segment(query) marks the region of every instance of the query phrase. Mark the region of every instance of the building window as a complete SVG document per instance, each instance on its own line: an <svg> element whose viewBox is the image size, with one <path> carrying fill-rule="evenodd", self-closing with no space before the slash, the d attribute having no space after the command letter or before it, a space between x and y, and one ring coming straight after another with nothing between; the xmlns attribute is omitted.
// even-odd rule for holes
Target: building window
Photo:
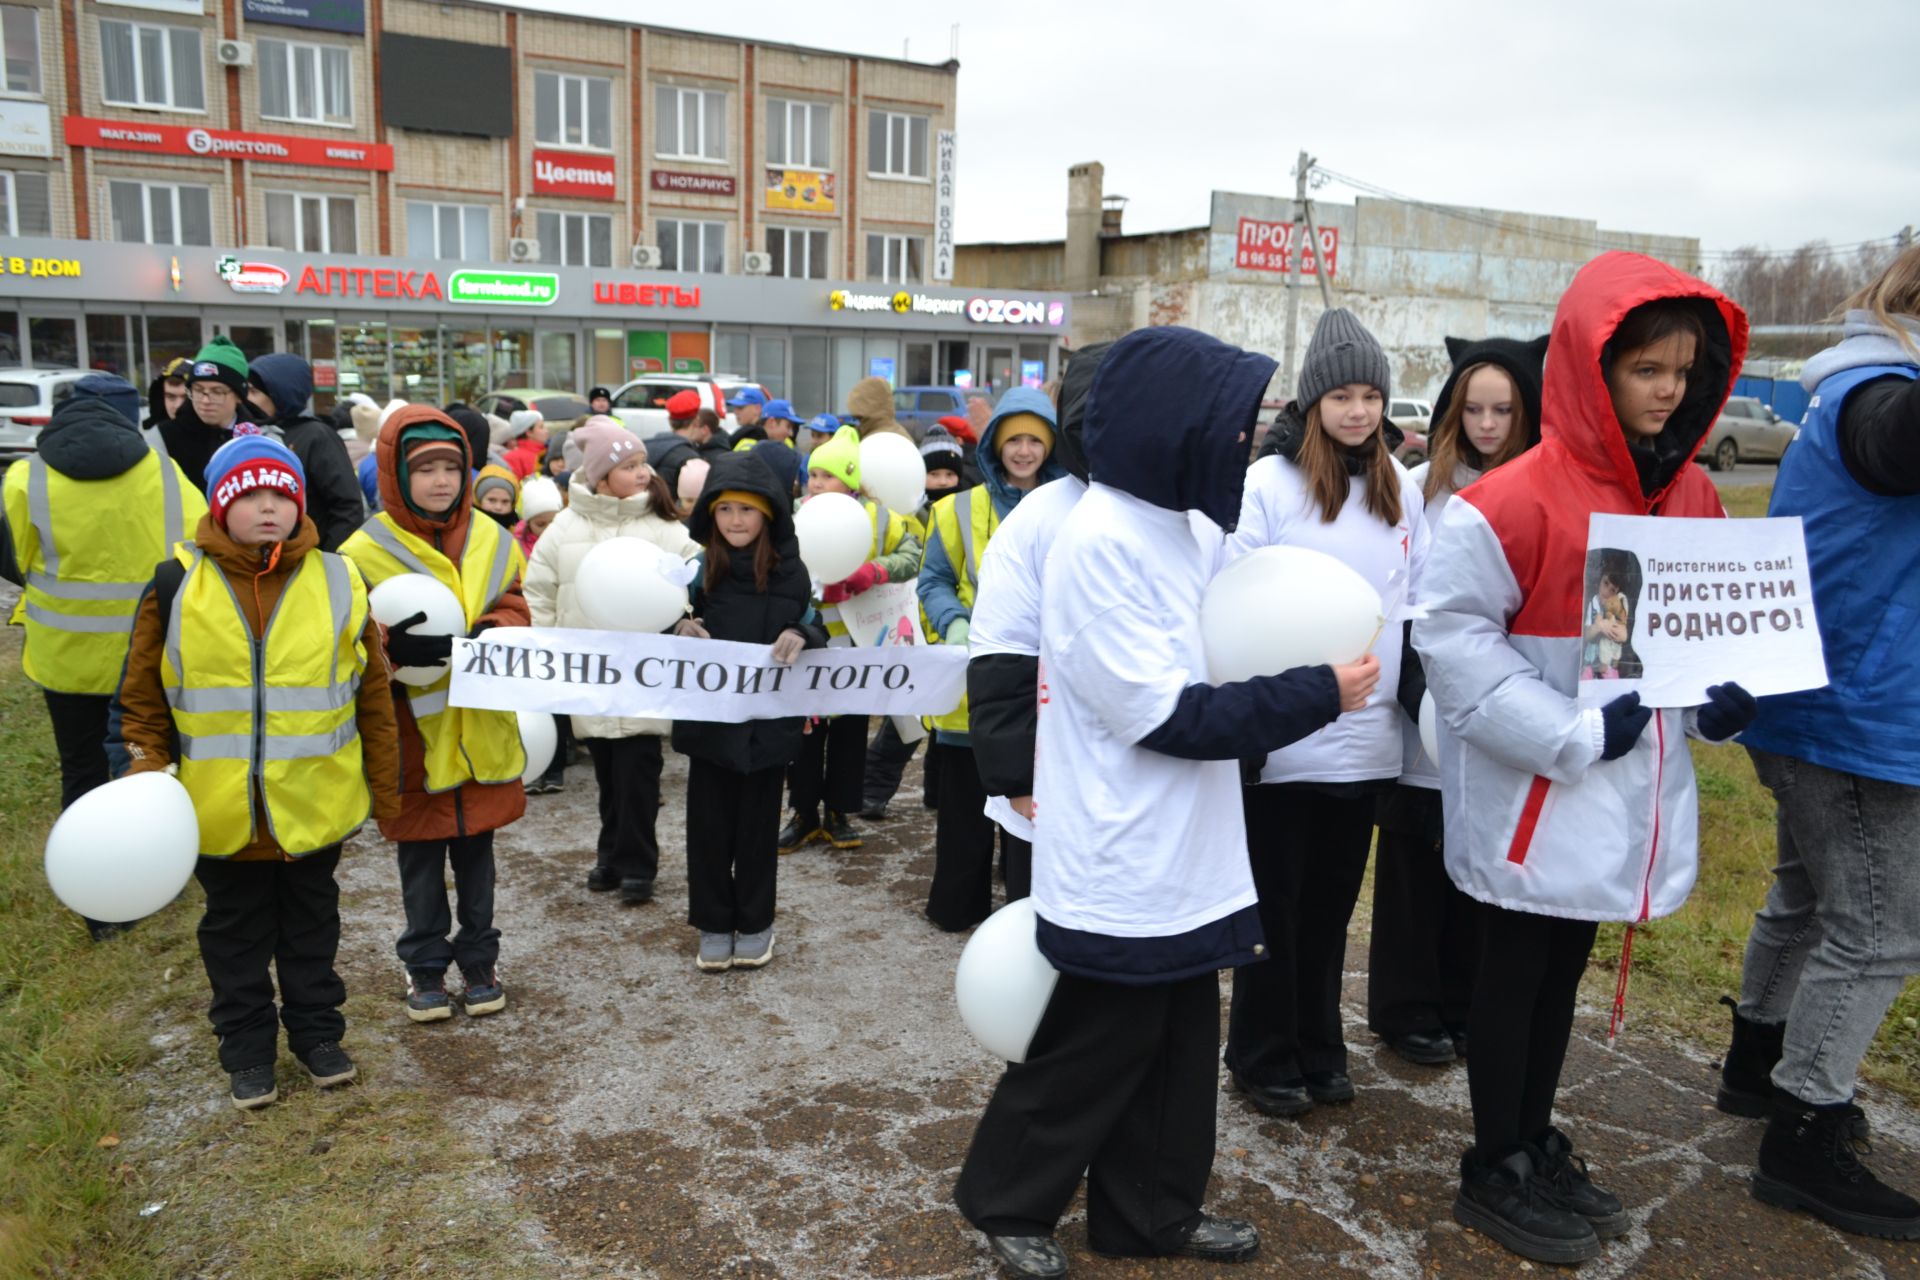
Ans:
<svg viewBox="0 0 1920 1280"><path fill-rule="evenodd" d="M409 250L413 255L467 261L489 261L491 254L489 209L485 206L409 201L407 207Z"/></svg>
<svg viewBox="0 0 1920 1280"><path fill-rule="evenodd" d="M768 102L767 163L771 166L827 171L831 169L831 107L825 104L773 99Z"/></svg>
<svg viewBox="0 0 1920 1280"><path fill-rule="evenodd" d="M41 172L0 172L0 236L52 235L48 174Z"/></svg>
<svg viewBox="0 0 1920 1280"><path fill-rule="evenodd" d="M209 187L119 180L109 181L109 201L114 239L123 242L211 246L212 240Z"/></svg>
<svg viewBox="0 0 1920 1280"><path fill-rule="evenodd" d="M726 160L726 93L664 86L656 86L656 154L663 158L721 161Z"/></svg>
<svg viewBox="0 0 1920 1280"><path fill-rule="evenodd" d="M866 238L866 278L870 281L892 283L917 283L923 280L924 238L900 235L870 234Z"/></svg>
<svg viewBox="0 0 1920 1280"><path fill-rule="evenodd" d="M612 217L604 215L539 211L536 216L537 236L541 249L541 261L551 265L608 267L612 265Z"/></svg>
<svg viewBox="0 0 1920 1280"><path fill-rule="evenodd" d="M268 245L291 252L348 254L357 253L356 203L352 196L328 196L268 191L265 195Z"/></svg>
<svg viewBox="0 0 1920 1280"><path fill-rule="evenodd" d="M875 110L869 112L868 146L870 175L885 177L928 178L928 118Z"/></svg>
<svg viewBox="0 0 1920 1280"><path fill-rule="evenodd" d="M40 96L42 92L37 12L33 9L17 5L0 5L0 33L4 39L4 88L7 93Z"/></svg>
<svg viewBox="0 0 1920 1280"><path fill-rule="evenodd" d="M823 230L807 230L791 228L767 227L765 245L771 258L771 274L780 277L825 279L828 273L828 233Z"/></svg>
<svg viewBox="0 0 1920 1280"><path fill-rule="evenodd" d="M109 104L199 112L205 110L201 33L195 29L166 27L103 19L99 24L101 43L103 100Z"/></svg>
<svg viewBox="0 0 1920 1280"><path fill-rule="evenodd" d="M343 46L309 44L262 38L257 43L260 111L263 118L333 125L352 124L351 72L349 50Z"/></svg>
<svg viewBox="0 0 1920 1280"><path fill-rule="evenodd" d="M583 77L544 71L535 71L535 116L536 142L549 145L611 151L612 83L609 79Z"/></svg>
<svg viewBox="0 0 1920 1280"><path fill-rule="evenodd" d="M725 273L725 224L720 222L699 222L664 219L658 223L658 245L661 251L663 270L688 272Z"/></svg>

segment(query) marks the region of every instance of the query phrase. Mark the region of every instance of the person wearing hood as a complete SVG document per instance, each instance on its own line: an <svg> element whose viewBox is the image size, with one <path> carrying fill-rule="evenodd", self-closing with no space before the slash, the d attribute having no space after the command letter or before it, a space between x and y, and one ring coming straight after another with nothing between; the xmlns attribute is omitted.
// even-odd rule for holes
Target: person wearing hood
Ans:
<svg viewBox="0 0 1920 1280"><path fill-rule="evenodd" d="M1404 624L1397 700L1401 709L1401 778L1376 806L1377 837L1367 987L1368 1026L1409 1063L1440 1066L1467 1056L1467 1018L1478 957L1479 904L1456 888L1445 872L1438 764L1423 748L1418 721L1427 683L1419 658L1409 642L1411 623ZM1548 339L1545 334L1531 341L1445 339L1452 369L1434 403L1430 461L1412 469L1411 478L1424 498L1424 519L1431 535L1451 495L1538 443L1542 370Z"/></svg>
<svg viewBox="0 0 1920 1280"><path fill-rule="evenodd" d="M650 469L644 444L615 419L595 416L574 432L583 450L583 462L573 477L571 499L536 544L527 571L525 594L535 627L593 628L593 622L579 596L578 576L582 562L596 546L620 537L644 541L684 561L700 551L677 518L676 504L663 479ZM662 743L671 723L647 717L571 716L571 730L589 749L598 786L600 825L595 864L586 877L586 889L595 892L618 890L622 904L637 905L651 901L660 858L656 827L663 762Z"/></svg>
<svg viewBox="0 0 1920 1280"><path fill-rule="evenodd" d="M334 551L364 522L367 512L357 477L343 442L331 425L305 412L312 395L312 371L307 361L294 354L278 353L263 355L249 365L247 401L261 423L278 432L281 440L300 458L308 486L308 513L320 530L322 551Z"/></svg>
<svg viewBox="0 0 1920 1280"><path fill-rule="evenodd" d="M204 479L212 504L179 557L160 564L138 606L120 694L122 735L131 774L174 770L194 805L201 839L195 873L206 894L197 938L213 996L209 1012L233 1106L248 1111L276 1101L276 984L289 1048L321 1089L345 1084L357 1070L342 1046L346 989L334 966L341 934L337 872L343 844L370 816L386 821L399 812L400 753L388 672L364 582L349 561L321 550L318 529L304 511L306 484L300 461L291 449L245 424L209 461Z"/></svg>
<svg viewBox="0 0 1920 1280"><path fill-rule="evenodd" d="M689 922L699 933L696 967L709 972L764 966L773 956L780 800L787 767L801 752L805 721L791 717L730 723L681 720L672 725L672 746L689 759L686 803ZM811 578L800 557L788 492L761 456L733 454L712 466L691 519L691 537L703 548L691 594L695 615L675 628L680 635L771 647L771 661L788 665L805 649L825 647L828 637L811 606Z"/></svg>
<svg viewBox="0 0 1920 1280"><path fill-rule="evenodd" d="M474 480L475 508L511 532L518 524L519 482L511 470L497 463L490 463L480 469Z"/></svg>
<svg viewBox="0 0 1920 1280"><path fill-rule="evenodd" d="M1758 1154L1752 1194L1770 1204L1805 1210L1843 1231L1902 1239L1920 1238L1920 1202L1881 1183L1859 1160L1855 1145L1866 1121L1854 1098L1859 1063L1908 976L1920 971L1920 893L1913 854L1920 837L1920 667L1915 641L1920 609L1920 249L1910 249L1843 305L1843 340L1807 361L1801 383L1813 395L1800 432L1781 464L1768 515L1804 519L1811 580L1830 683L1821 689L1762 698L1758 718L1741 738L1778 806L1778 861L1765 906L1754 917L1718 1100L1721 1110L1769 1120Z"/></svg>
<svg viewBox="0 0 1920 1280"><path fill-rule="evenodd" d="M1319 1104L1352 1101L1339 1000L1348 925L1360 892L1371 845L1374 805L1401 771L1401 740L1395 696L1401 664L1402 627L1389 621L1371 649L1380 666L1380 685L1366 707L1257 762L1257 782L1244 795L1251 864L1271 962L1236 971L1225 1059L1233 1085L1264 1115L1296 1116ZM1295 400L1248 473L1244 501L1229 545L1234 558L1267 546L1299 547L1331 556L1367 580L1391 609L1416 593L1428 544L1419 491L1393 457L1384 432L1391 368L1383 348L1349 311L1333 308L1321 316L1302 361Z"/></svg>
<svg viewBox="0 0 1920 1280"><path fill-rule="evenodd" d="M1241 510L1245 447L1275 362L1185 327L1139 329L1115 343L1094 374L1084 436L1093 483L1055 542L1047 569L1040 639L1047 695L1038 742L1033 898L1038 948L1059 975L1023 1062L1008 1065L982 1115L956 1186L956 1204L1015 1276L1061 1276L1067 1259L1051 1234L1085 1174L1088 1244L1101 1255L1245 1260L1259 1249L1254 1226L1205 1214L1202 1203L1214 1156L1220 968L1256 962L1264 953L1241 816L1237 758L1296 740L1366 701L1379 671L1371 658L1338 671L1322 665L1220 686L1210 685L1199 619L1203 591L1225 557L1221 539L1191 516L1231 529Z"/></svg>
<svg viewBox="0 0 1920 1280"><path fill-rule="evenodd" d="M228 336L217 336L198 352L187 370L188 397L176 415L156 427L162 448L197 485L202 484L206 465L220 445L232 437L234 424L240 420L248 387L249 366L246 357Z"/></svg>
<svg viewBox="0 0 1920 1280"><path fill-rule="evenodd" d="M111 703L126 659L136 605L155 565L170 558L206 510L205 500L173 460L141 439L138 391L115 374L93 373L80 378L38 436L35 453L7 468L3 485L5 526L0 536L6 578L23 588L9 621L25 627L20 669L42 689L60 765L61 810L110 778L106 744ZM113 936L119 926L88 921L96 939Z"/></svg>
<svg viewBox="0 0 1920 1280"><path fill-rule="evenodd" d="M149 384L147 391L148 416L138 424L144 432L154 432L163 423L172 421L184 407L188 396L187 376L192 362L184 357L177 357L168 362Z"/></svg>
<svg viewBox="0 0 1920 1280"><path fill-rule="evenodd" d="M790 509L798 511L797 487L801 478L802 456L787 442L763 441L753 446L749 453L768 466L783 493L787 495Z"/></svg>
<svg viewBox="0 0 1920 1280"><path fill-rule="evenodd" d="M1544 380L1540 445L1469 486L1446 505L1422 582L1413 636L1446 737L1440 768L1447 874L1483 907L1483 950L1469 1014L1473 1146L1464 1155L1454 1218L1536 1262L1571 1263L1598 1256L1602 1242L1631 1226L1619 1199L1595 1186L1567 1136L1550 1123L1580 983L1600 920L1641 923L1679 909L1697 873L1697 799L1688 736L1725 742L1752 722L1754 700L1735 684L1713 685L1702 708L1653 710L1631 692L1594 708L1578 700L1582 593L1592 513L1717 519L1725 515L1713 484L1692 459L1732 388L1747 347L1746 315L1713 287L1647 256L1609 251L1580 269L1556 310Z"/></svg>
<svg viewBox="0 0 1920 1280"><path fill-rule="evenodd" d="M407 925L396 946L409 977L407 1016L420 1023L452 1016L444 971L457 962L464 979L464 1010L473 1017L498 1012L507 1002L497 969L500 933L493 923L494 832L525 814L525 758L515 713L457 707L449 703L450 669L429 684L395 688L402 753L402 803L398 816L380 821L381 834L395 843ZM429 575L459 599L470 638L494 626L526 626L530 618L520 583L526 564L516 541L492 519L478 518L468 496L473 463L467 436L450 417L430 405L404 405L385 419L376 444L383 509L347 541L341 552L355 562L371 588L406 572ZM414 630L426 617L420 612L384 630L385 652L395 667L442 667L451 656L453 637ZM458 932L453 936L445 879L450 863L458 899Z"/></svg>
<svg viewBox="0 0 1920 1280"><path fill-rule="evenodd" d="M884 432L899 435L912 440L912 435L895 417L892 387L886 379L875 376L862 379L854 384L848 394L846 416L857 421L859 437L863 441L875 434Z"/></svg>
<svg viewBox="0 0 1920 1280"><path fill-rule="evenodd" d="M999 525L1030 492L1067 476L1067 469L1053 457L1057 428L1054 405L1043 393L1021 386L1003 396L983 436L978 458L984 482L970 490L943 497L932 506L924 563L916 580L931 642L967 647L977 568ZM955 711L932 720L935 737L926 766L937 775L936 863L925 910L929 919L946 932L970 928L991 914L995 825L985 812L986 799L968 735L968 709L965 700ZM1002 865L1009 901L1026 896L1030 879L1030 849L1015 837L1002 844ZM944 456L957 485L958 449L948 437L951 452Z"/></svg>

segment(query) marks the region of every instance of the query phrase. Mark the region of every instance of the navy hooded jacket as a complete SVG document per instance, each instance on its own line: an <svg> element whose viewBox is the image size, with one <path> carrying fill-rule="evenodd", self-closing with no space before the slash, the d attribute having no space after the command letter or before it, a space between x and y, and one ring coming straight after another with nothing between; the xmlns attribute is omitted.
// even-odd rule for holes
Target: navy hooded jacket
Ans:
<svg viewBox="0 0 1920 1280"><path fill-rule="evenodd" d="M250 362L249 380L272 400L276 413L268 423L300 460L307 480L306 511L318 527L321 550L334 551L365 522L367 510L356 470L335 427L305 412L313 390L311 367L302 357L285 352L260 356ZM249 410L243 406L240 417L247 418Z"/></svg>

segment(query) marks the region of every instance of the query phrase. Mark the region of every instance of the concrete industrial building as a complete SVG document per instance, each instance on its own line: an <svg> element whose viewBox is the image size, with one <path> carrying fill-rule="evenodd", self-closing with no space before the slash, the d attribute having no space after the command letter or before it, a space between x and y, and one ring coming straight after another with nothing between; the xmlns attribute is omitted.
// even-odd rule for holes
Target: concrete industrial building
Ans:
<svg viewBox="0 0 1920 1280"><path fill-rule="evenodd" d="M1023 296L1013 309L951 289L956 62L929 64L532 11L472 0L4 0L5 77L0 96L0 364L107 366L137 378L221 332L252 353L290 349L314 361L325 403L335 389L443 400L514 381L575 388L651 370L745 374L815 410L840 406L850 381L877 371L901 385L975 379L974 371L1051 362L1068 309L1060 297Z"/></svg>
<svg viewBox="0 0 1920 1280"><path fill-rule="evenodd" d="M1578 267L1606 248L1630 248L1695 272L1700 266L1698 238L1611 231L1587 220L1360 197L1354 204L1312 202L1321 253L1309 253L1300 287L1298 345L1302 349L1324 305L1317 275L1324 261L1334 304L1352 309L1381 341L1394 362L1395 393L1421 397L1437 391L1448 369L1443 337L1530 336L1547 331L1559 298ZM1214 191L1207 226L1126 235L1121 228L1125 199L1104 195L1104 167L1095 161L1071 168L1065 240L960 245L955 282L976 287L1064 290L1073 296L1072 345L1108 340L1147 325L1182 324L1279 358L1285 348L1294 199Z"/></svg>

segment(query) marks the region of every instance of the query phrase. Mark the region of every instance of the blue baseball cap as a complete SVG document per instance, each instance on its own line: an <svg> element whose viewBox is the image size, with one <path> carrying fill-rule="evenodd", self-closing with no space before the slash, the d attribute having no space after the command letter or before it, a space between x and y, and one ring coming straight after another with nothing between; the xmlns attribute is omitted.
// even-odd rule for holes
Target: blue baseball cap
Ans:
<svg viewBox="0 0 1920 1280"><path fill-rule="evenodd" d="M728 408L740 408L748 405L763 406L767 404L767 397L758 387L748 386L741 389L735 398L726 401Z"/></svg>
<svg viewBox="0 0 1920 1280"><path fill-rule="evenodd" d="M766 402L764 416L771 419L779 419L797 424L803 422L804 418L796 412L790 402L785 399L776 399Z"/></svg>
<svg viewBox="0 0 1920 1280"><path fill-rule="evenodd" d="M806 425L808 430L824 435L830 436L837 432L842 424L839 418L829 413L821 413L809 420Z"/></svg>

